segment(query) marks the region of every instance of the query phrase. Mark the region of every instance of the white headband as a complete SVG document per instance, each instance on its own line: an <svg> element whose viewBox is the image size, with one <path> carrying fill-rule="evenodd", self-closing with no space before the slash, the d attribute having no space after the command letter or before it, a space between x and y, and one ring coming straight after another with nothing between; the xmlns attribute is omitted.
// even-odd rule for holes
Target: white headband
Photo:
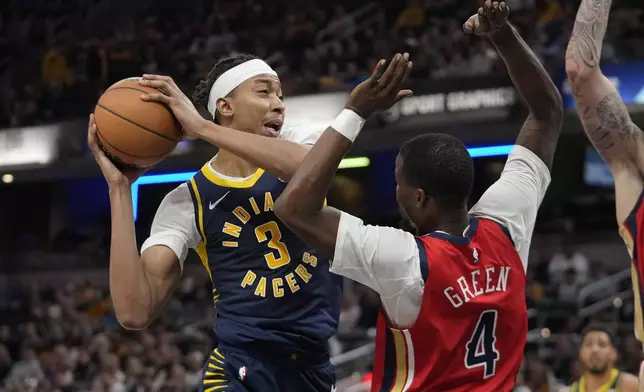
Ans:
<svg viewBox="0 0 644 392"><path fill-rule="evenodd" d="M216 103L218 99L226 97L231 92L241 84L247 80L258 75L266 74L278 77L277 74L267 63L260 59L252 59L236 66L230 69L217 78L210 91L208 100L207 109L214 119L216 111Z"/></svg>

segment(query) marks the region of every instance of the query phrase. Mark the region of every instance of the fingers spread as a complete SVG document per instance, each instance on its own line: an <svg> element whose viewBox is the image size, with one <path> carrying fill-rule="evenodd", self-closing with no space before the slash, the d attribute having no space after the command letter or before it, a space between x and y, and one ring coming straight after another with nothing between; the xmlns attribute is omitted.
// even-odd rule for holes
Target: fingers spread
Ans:
<svg viewBox="0 0 644 392"><path fill-rule="evenodd" d="M148 102L160 102L168 105L172 102L172 98L162 93L158 93L154 94L143 94L141 97L142 100Z"/></svg>
<svg viewBox="0 0 644 392"><path fill-rule="evenodd" d="M393 78L397 68L403 56L399 53L394 56L394 57L379 81L379 85L382 89L389 85L391 79Z"/></svg>
<svg viewBox="0 0 644 392"><path fill-rule="evenodd" d="M480 28L480 30L486 30L488 27L488 19L487 19L485 11L483 7L480 7L477 12L478 26L475 26Z"/></svg>
<svg viewBox="0 0 644 392"><path fill-rule="evenodd" d="M388 86L385 87L385 94L389 96L395 96L398 92L401 86L405 79L405 76L411 71L409 59L409 54L405 53L402 57L397 66L395 73Z"/></svg>
<svg viewBox="0 0 644 392"><path fill-rule="evenodd" d="M370 83L375 85L378 81L378 79L386 63L386 60L382 59L376 64L376 65L370 77L369 78Z"/></svg>
<svg viewBox="0 0 644 392"><path fill-rule="evenodd" d="M473 15L464 23L463 28L464 31L469 34L474 32L475 31L478 24L478 15Z"/></svg>
<svg viewBox="0 0 644 392"><path fill-rule="evenodd" d="M510 11L509 7L505 2L501 2L499 6L499 8L504 19L507 19L509 16Z"/></svg>
<svg viewBox="0 0 644 392"><path fill-rule="evenodd" d="M395 103L405 98L412 96L413 94L412 90L406 89L398 92L394 101L394 103Z"/></svg>

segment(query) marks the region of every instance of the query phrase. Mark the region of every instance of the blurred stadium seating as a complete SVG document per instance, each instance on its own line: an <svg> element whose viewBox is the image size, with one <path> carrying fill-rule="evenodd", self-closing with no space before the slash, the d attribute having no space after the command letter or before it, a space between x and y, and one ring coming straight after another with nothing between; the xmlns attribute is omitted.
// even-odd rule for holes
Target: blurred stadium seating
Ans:
<svg viewBox="0 0 644 392"><path fill-rule="evenodd" d="M224 1L114 0L7 0L0 2L0 129L18 128L86 118L101 92L118 79L143 73L171 74L188 95L219 57L247 51L267 59L280 73L287 96L348 90L365 78L375 61L396 51L409 50L415 63L413 79L432 85L458 78L492 80L505 72L493 48L485 41L462 34L461 25L479 4L473 0L348 1L230 0ZM63 190L51 180L0 186L0 387L18 391L196 391L205 354L215 345L211 330L214 320L207 281L197 262L190 262L176 295L160 319L144 332L125 331L118 326L110 305L106 276L109 222L105 214L106 203L97 196L74 197L81 185L66 182ZM525 362L518 383L534 391L554 391L580 374L576 358L580 329L592 320L604 321L619 331L621 369L636 373L643 355L632 333L633 306L627 255L614 229L610 184L601 183L602 165L587 151L577 123L577 135L561 141L565 162L543 207L532 249L526 296L530 310L530 330ZM340 380L338 391L359 391L367 389L379 297L369 290L348 281L339 330L330 344ZM577 3L558 0L508 0L513 21L556 78L560 73ZM644 12L638 0L616 0L603 53L605 63L621 64L644 59ZM364 208L363 198L378 185L363 179L370 174L360 170L338 177L342 184L329 199L375 223L396 223L395 205L387 214ZM140 238L145 238L151 216L167 187L141 194ZM502 160L492 158L477 163L477 195L499 175ZM83 140L70 137L69 150L84 153ZM10 131L0 130L0 147L8 147ZM391 170L374 158L371 170ZM45 195L51 199L46 209L37 202ZM63 179L66 166L59 166L55 174ZM63 205L78 209L72 217ZM98 181L96 172L82 175ZM92 185L98 195L106 189Z"/></svg>

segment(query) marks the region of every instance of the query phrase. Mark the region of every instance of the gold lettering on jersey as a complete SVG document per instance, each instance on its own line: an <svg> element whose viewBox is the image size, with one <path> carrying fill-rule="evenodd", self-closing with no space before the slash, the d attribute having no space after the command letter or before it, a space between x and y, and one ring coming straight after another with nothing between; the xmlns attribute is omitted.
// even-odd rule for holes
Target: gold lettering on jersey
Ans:
<svg viewBox="0 0 644 392"><path fill-rule="evenodd" d="M303 255L303 257L302 261L307 264L311 265L312 267L316 267L317 265L317 257L308 253L309 252L305 252Z"/></svg>
<svg viewBox="0 0 644 392"><path fill-rule="evenodd" d="M236 207L233 211L233 214L243 223L241 224L245 224L250 220L251 216L250 215L243 207L239 206L240 207Z"/></svg>
<svg viewBox="0 0 644 392"><path fill-rule="evenodd" d="M288 274L279 277L261 276L263 272L248 270L240 284L242 288L252 289L254 295L261 297L272 296L277 299L285 296L287 292L294 293L298 292L302 286L310 282L313 276L311 271L319 265L317 257L309 253L303 253L301 261L292 260L289 250L282 239L282 232L276 220L270 220L259 225L249 224L258 243L267 247L264 257L267 267L271 270L279 270L289 265ZM270 192L265 192L262 209L262 200L255 197L250 197L247 204L237 206L231 213L240 221L224 222L222 232L232 239L240 238L251 218L274 210L274 198ZM222 242L222 247L239 247L238 241L227 240ZM290 262L298 262L294 269Z"/></svg>
<svg viewBox="0 0 644 392"><path fill-rule="evenodd" d="M241 285L242 287L246 287L250 285L252 285L256 278L256 274L253 271L249 270L242 281Z"/></svg>
<svg viewBox="0 0 644 392"><path fill-rule="evenodd" d="M298 265L295 270L295 271L300 278L305 282L303 283L308 283L312 276L303 265Z"/></svg>
<svg viewBox="0 0 644 392"><path fill-rule="evenodd" d="M242 229L241 227L225 221L224 225L223 232L236 238L239 238Z"/></svg>
<svg viewBox="0 0 644 392"><path fill-rule="evenodd" d="M266 192L265 195L264 212L273 211L274 205L273 199L271 194L270 192Z"/></svg>
<svg viewBox="0 0 644 392"><path fill-rule="evenodd" d="M497 268L493 267L485 268L484 273L479 269L473 271L468 275L462 276L457 279L455 284L444 289L445 296L454 308L459 308L464 304L481 295L496 292L506 292L510 270L510 266L501 266Z"/></svg>
<svg viewBox="0 0 644 392"><path fill-rule="evenodd" d="M256 214L254 215L259 215L261 211L260 210L254 197L252 197L248 199L250 203L254 213Z"/></svg>
<svg viewBox="0 0 644 392"><path fill-rule="evenodd" d="M281 278L273 278L272 280L272 284L274 297L279 298L283 297L284 295L284 290L282 289L283 283L283 279Z"/></svg>
<svg viewBox="0 0 644 392"><path fill-rule="evenodd" d="M295 280L294 275L293 273L290 273L286 275L285 278L289 287L290 288L292 293L298 292L300 288Z"/></svg>
<svg viewBox="0 0 644 392"><path fill-rule="evenodd" d="M261 277L259 282L254 292L254 294L258 296L265 297L266 293L266 279L265 277Z"/></svg>

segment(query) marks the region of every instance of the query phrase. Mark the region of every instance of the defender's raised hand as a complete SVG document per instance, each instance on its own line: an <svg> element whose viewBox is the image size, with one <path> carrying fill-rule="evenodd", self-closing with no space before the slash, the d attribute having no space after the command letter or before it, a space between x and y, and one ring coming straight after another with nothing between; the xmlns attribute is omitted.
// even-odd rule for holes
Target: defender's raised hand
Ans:
<svg viewBox="0 0 644 392"><path fill-rule="evenodd" d="M402 85L405 83L411 72L413 64L409 59L409 53L401 54L400 53L395 55L386 70L382 73L386 63L384 59L379 61L374 70L369 78L354 88L347 101L345 107L353 111L365 119L372 115L373 113L389 109L392 105L404 98L408 97L412 95L412 91L407 89L401 90Z"/></svg>
<svg viewBox="0 0 644 392"><path fill-rule="evenodd" d="M155 94L146 94L142 96L142 100L147 101L153 101L166 104L172 111L175 116L182 126L185 137L192 139L198 138L195 134L203 122L203 118L199 113L191 101L181 90L176 84L171 77L159 75L144 74L139 83L143 86L156 88L160 92Z"/></svg>
<svg viewBox="0 0 644 392"><path fill-rule="evenodd" d="M469 34L475 34L481 36L493 35L503 30L504 27L508 27L509 8L505 2L492 1L487 0L482 7L479 8L477 14L473 15L464 23L463 28L464 31Z"/></svg>

